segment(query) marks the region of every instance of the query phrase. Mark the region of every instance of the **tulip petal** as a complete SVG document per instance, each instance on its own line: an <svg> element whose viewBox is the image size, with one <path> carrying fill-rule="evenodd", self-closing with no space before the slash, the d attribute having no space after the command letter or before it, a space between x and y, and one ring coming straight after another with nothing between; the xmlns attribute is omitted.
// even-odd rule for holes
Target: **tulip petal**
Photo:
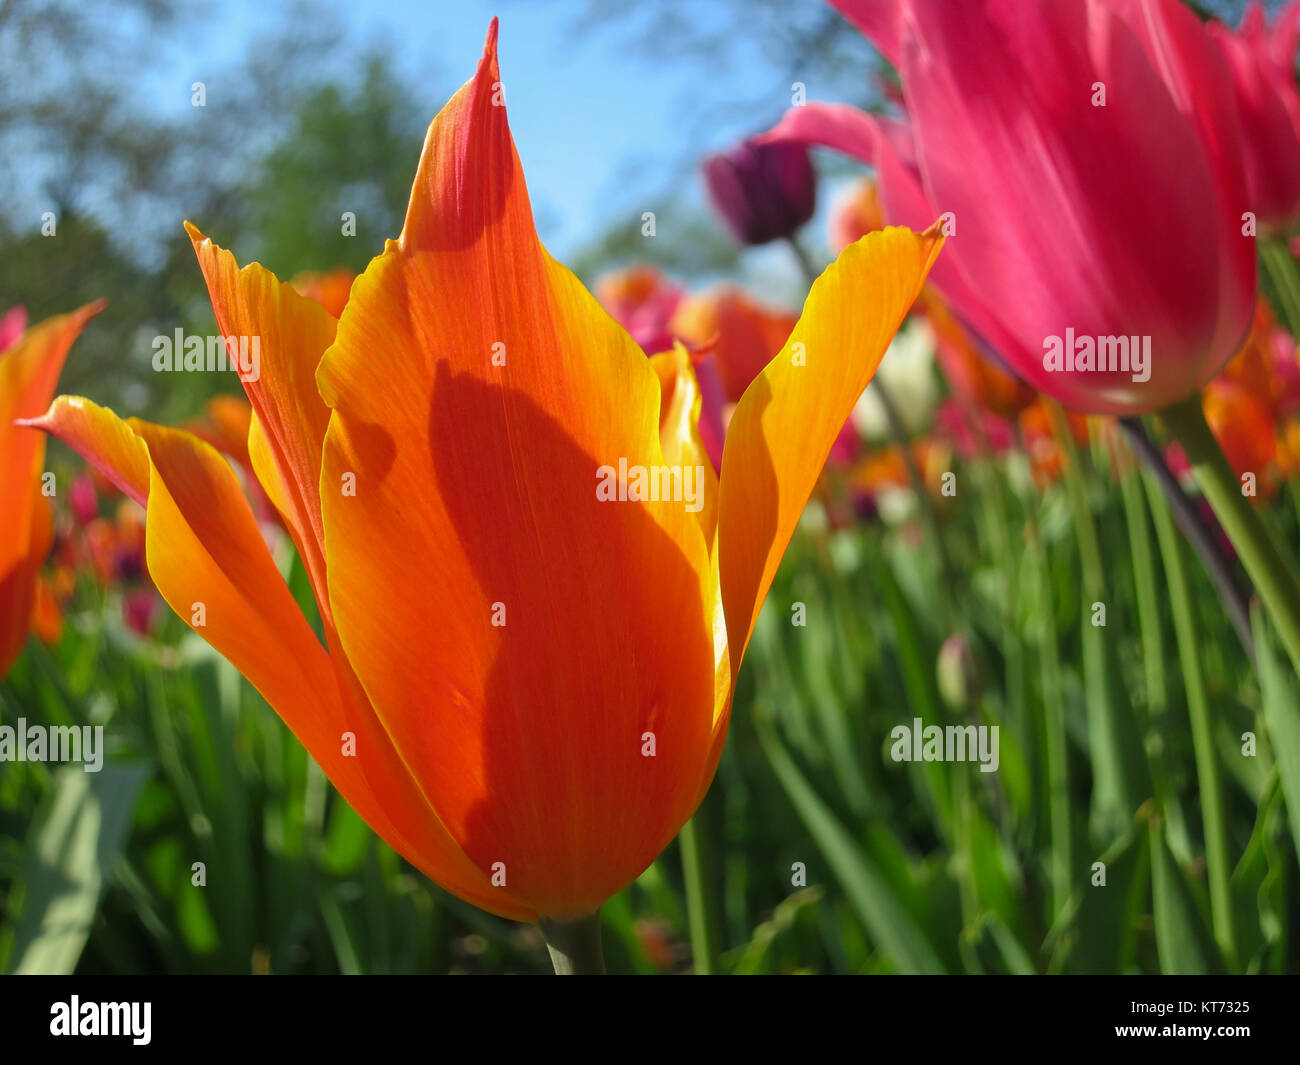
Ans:
<svg viewBox="0 0 1300 1065"><path fill-rule="evenodd" d="M567 270L549 258L538 242L501 95L493 25L477 72L430 126L402 235L355 282L336 337L317 374L321 394L334 410L324 449L322 491L330 596L343 646L377 712L443 821L476 863L543 915L563 917L591 911L643 870L691 814L708 749L714 698L710 559L697 518L681 502L600 500L601 467L666 467L659 436L660 384L648 359Z"/></svg>
<svg viewBox="0 0 1300 1065"><path fill-rule="evenodd" d="M803 105L791 107L775 127L755 139L759 144L784 142L823 146L847 155L869 165L874 165L876 158L876 141L878 129L874 117L850 105L809 102Z"/></svg>
<svg viewBox="0 0 1300 1065"><path fill-rule="evenodd" d="M1198 132L1211 163L1209 171L1219 206L1213 218L1218 227L1217 247L1224 260L1219 266L1219 307L1240 309L1238 314L1220 314L1210 350L1221 357L1201 371L1203 385L1234 352L1247 331L1256 296L1255 241L1242 236L1242 212L1260 209L1247 195L1242 133L1232 93L1223 89L1232 82L1229 63L1216 46L1209 28L1180 0L1110 0L1142 45L1153 67L1159 71L1176 106ZM1288 69L1289 91L1295 94L1294 63Z"/></svg>
<svg viewBox="0 0 1300 1065"><path fill-rule="evenodd" d="M274 468L253 466L262 486L283 517L300 552L327 625L332 624L327 596L319 491L321 449L330 414L315 388L315 373L323 353L333 341L337 323L319 302L304 295L255 262L240 269L232 253L217 246L195 227L185 223L209 291L221 335L251 347L256 337L260 361L256 378L240 375L258 424Z"/></svg>
<svg viewBox="0 0 1300 1065"><path fill-rule="evenodd" d="M349 692L346 667L332 661L304 618L273 561L232 468L217 451L191 434L133 419L125 423L111 411L79 398L60 397L46 416L31 423L61 437L146 506L146 554L151 578L171 608L257 687L351 805L385 839L440 884L477 905L506 916L529 918L533 913L505 893L495 890L452 842L429 809L368 706Z"/></svg>
<svg viewBox="0 0 1300 1065"><path fill-rule="evenodd" d="M16 426L13 422L40 414L50 402L69 349L89 319L102 309L102 302L38 323L0 356L0 503L5 507L0 526L0 675L4 674L22 649L31 619L36 576L50 543L41 543L40 534L49 522L48 504L39 486L45 451L44 435Z"/></svg>
<svg viewBox="0 0 1300 1065"><path fill-rule="evenodd" d="M698 519L707 545L711 548L716 530L717 510L717 476L707 452L700 430L702 395L694 370L690 353L684 345L677 343L673 349L651 356L650 362L659 378L661 390L660 437L664 460L670 466L692 466L700 470Z"/></svg>
<svg viewBox="0 0 1300 1065"><path fill-rule="evenodd" d="M56 436L79 453L128 497L143 506L148 502L150 467L148 449L133 430L130 424L84 397L61 395L56 398L46 413L23 422L25 426L42 430Z"/></svg>
<svg viewBox="0 0 1300 1065"><path fill-rule="evenodd" d="M740 401L729 426L720 481L718 548L733 675L737 670L770 584L802 511L837 436L916 297L943 243L936 226L922 234L892 227L868 235L846 249L812 286L801 317L785 346L755 380Z"/></svg>
<svg viewBox="0 0 1300 1065"><path fill-rule="evenodd" d="M829 0L830 5L837 10L869 39L888 62L897 67L900 62L902 46L902 0Z"/></svg>

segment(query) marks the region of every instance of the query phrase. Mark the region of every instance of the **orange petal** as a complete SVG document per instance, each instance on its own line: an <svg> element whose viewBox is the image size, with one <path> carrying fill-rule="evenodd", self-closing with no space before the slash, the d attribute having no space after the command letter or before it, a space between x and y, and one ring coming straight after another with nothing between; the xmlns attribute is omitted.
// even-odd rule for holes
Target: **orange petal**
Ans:
<svg viewBox="0 0 1300 1065"><path fill-rule="evenodd" d="M718 548L733 674L738 669L756 619L781 558L835 440L919 291L943 243L935 226L922 235L891 226L850 245L813 285L800 318L784 347L747 389L732 417L726 439L720 485Z"/></svg>
<svg viewBox="0 0 1300 1065"><path fill-rule="evenodd" d="M124 423L113 412L86 401L60 398L38 425L68 441L132 495L140 487L141 459L146 467L146 551L150 577L173 610L249 679L274 708L352 806L381 836L438 882L480 906L508 916L529 918L532 912L492 886L452 843L419 793L369 707L350 690L346 667L333 663L303 617L271 557L232 468L217 451L188 433L136 420Z"/></svg>
<svg viewBox="0 0 1300 1065"><path fill-rule="evenodd" d="M315 387L315 374L320 358L335 337L336 321L319 302L303 295L255 262L240 269L231 253L215 245L194 226L185 223L207 285L221 334L252 346L256 338L259 361L257 379L241 378L266 445L278 477L265 465L253 464L262 486L283 517L300 552L327 624L331 624L326 588L319 492L321 446L330 415Z"/></svg>
<svg viewBox="0 0 1300 1065"><path fill-rule="evenodd" d="M103 303L95 303L65 315L54 317L34 326L0 356L0 513L4 513L0 525L0 675L4 674L22 649L31 620L37 571L49 546L48 538L42 545L41 534L49 525L48 500L43 498L39 483L45 456L45 436L13 423L40 414L50 402L69 349L89 319L99 312Z"/></svg>
<svg viewBox="0 0 1300 1065"><path fill-rule="evenodd" d="M704 445L699 428L702 399L689 351L679 342L673 349L650 357L651 364L659 378L661 390L660 439L665 462L671 466L694 467L700 471L699 495L697 516L707 544L711 547L716 529L717 511L717 476Z"/></svg>
<svg viewBox="0 0 1300 1065"><path fill-rule="evenodd" d="M357 280L317 380L334 413L326 440L322 486L331 601L344 647L378 713L448 829L480 867L504 875L508 889L544 915L587 913L637 876L679 829L693 808L708 748L713 704L712 596L708 556L698 520L681 502L600 501L600 466L665 466L659 435L660 384L648 359L567 270L550 259L538 242L500 94L494 23L476 76L454 96L430 127L402 235Z"/></svg>

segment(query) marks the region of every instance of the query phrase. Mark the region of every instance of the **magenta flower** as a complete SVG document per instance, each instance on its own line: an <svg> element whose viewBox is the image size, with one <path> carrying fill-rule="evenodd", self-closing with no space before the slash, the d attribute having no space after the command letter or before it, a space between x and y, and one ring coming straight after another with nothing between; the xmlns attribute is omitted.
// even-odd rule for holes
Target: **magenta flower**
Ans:
<svg viewBox="0 0 1300 1065"><path fill-rule="evenodd" d="M799 144L759 145L747 140L725 152L707 158L702 167L710 201L739 243L756 245L791 236L812 217L815 209L815 177L807 149Z"/></svg>
<svg viewBox="0 0 1300 1065"><path fill-rule="evenodd" d="M886 221L923 226L943 215L950 238L931 278L958 314L1032 386L1079 410L1123 414L1158 410L1188 397L1214 376L1237 348L1251 321L1256 291L1255 245L1242 216L1254 208L1246 190L1241 141L1226 62L1205 28L1179 0L1054 0L1049 4L992 0L834 0L834 5L869 36L900 72L906 115L900 120L878 118L840 104L794 107L763 142L827 145L875 165Z"/></svg>
<svg viewBox="0 0 1300 1065"><path fill-rule="evenodd" d="M1247 187L1251 205L1262 227L1284 229L1300 219L1300 94L1297 90L1295 68L1300 26L1300 3L1290 3L1270 27L1266 22L1261 4L1251 3L1236 32L1218 22L1210 24L1210 32L1229 64L1241 127Z"/></svg>

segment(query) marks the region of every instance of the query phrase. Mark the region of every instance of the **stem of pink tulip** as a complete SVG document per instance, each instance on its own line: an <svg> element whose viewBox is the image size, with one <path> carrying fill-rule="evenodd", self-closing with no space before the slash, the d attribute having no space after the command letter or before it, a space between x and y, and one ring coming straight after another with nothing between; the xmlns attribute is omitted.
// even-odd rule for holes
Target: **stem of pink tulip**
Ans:
<svg viewBox="0 0 1300 1065"><path fill-rule="evenodd" d="M1248 499L1241 491L1242 484L1227 462L1204 417L1200 395L1194 396L1162 412L1159 417L1172 434L1182 445L1201 488L1242 561L1246 570L1276 626L1296 672L1300 676L1300 580L1290 559L1279 549Z"/></svg>
<svg viewBox="0 0 1300 1065"><path fill-rule="evenodd" d="M601 940L599 915L598 911L587 916L565 920L542 918L539 923L548 948L556 975L605 975L605 969Z"/></svg>

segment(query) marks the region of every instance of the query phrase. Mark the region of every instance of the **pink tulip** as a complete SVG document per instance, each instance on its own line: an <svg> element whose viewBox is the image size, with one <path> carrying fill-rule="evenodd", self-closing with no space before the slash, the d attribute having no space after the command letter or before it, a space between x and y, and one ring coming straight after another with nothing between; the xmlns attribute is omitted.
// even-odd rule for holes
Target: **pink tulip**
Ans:
<svg viewBox="0 0 1300 1065"><path fill-rule="evenodd" d="M1247 187L1251 204L1261 226L1270 229L1286 228L1300 219L1300 94L1297 90L1295 67L1300 28L1300 3L1289 4L1270 27L1266 24L1263 9L1258 3L1250 4L1236 32L1219 23L1210 23L1210 32L1229 64L1241 126Z"/></svg>
<svg viewBox="0 0 1300 1065"><path fill-rule="evenodd" d="M1241 141L1226 62L1203 25L1177 0L962 0L832 0L900 70L907 116L898 122L841 105L796 106L763 140L827 145L875 165L885 217L890 224L926 225L943 215L950 238L930 277L962 319L1035 388L1080 411L1126 414L1159 410L1191 395L1220 370L1248 330L1256 293L1255 240L1243 233L1243 214L1254 208L1245 188ZM1104 369L1055 364L1056 349L1086 350L1085 337L1111 356ZM1141 367L1110 340L1149 337L1150 356Z"/></svg>

